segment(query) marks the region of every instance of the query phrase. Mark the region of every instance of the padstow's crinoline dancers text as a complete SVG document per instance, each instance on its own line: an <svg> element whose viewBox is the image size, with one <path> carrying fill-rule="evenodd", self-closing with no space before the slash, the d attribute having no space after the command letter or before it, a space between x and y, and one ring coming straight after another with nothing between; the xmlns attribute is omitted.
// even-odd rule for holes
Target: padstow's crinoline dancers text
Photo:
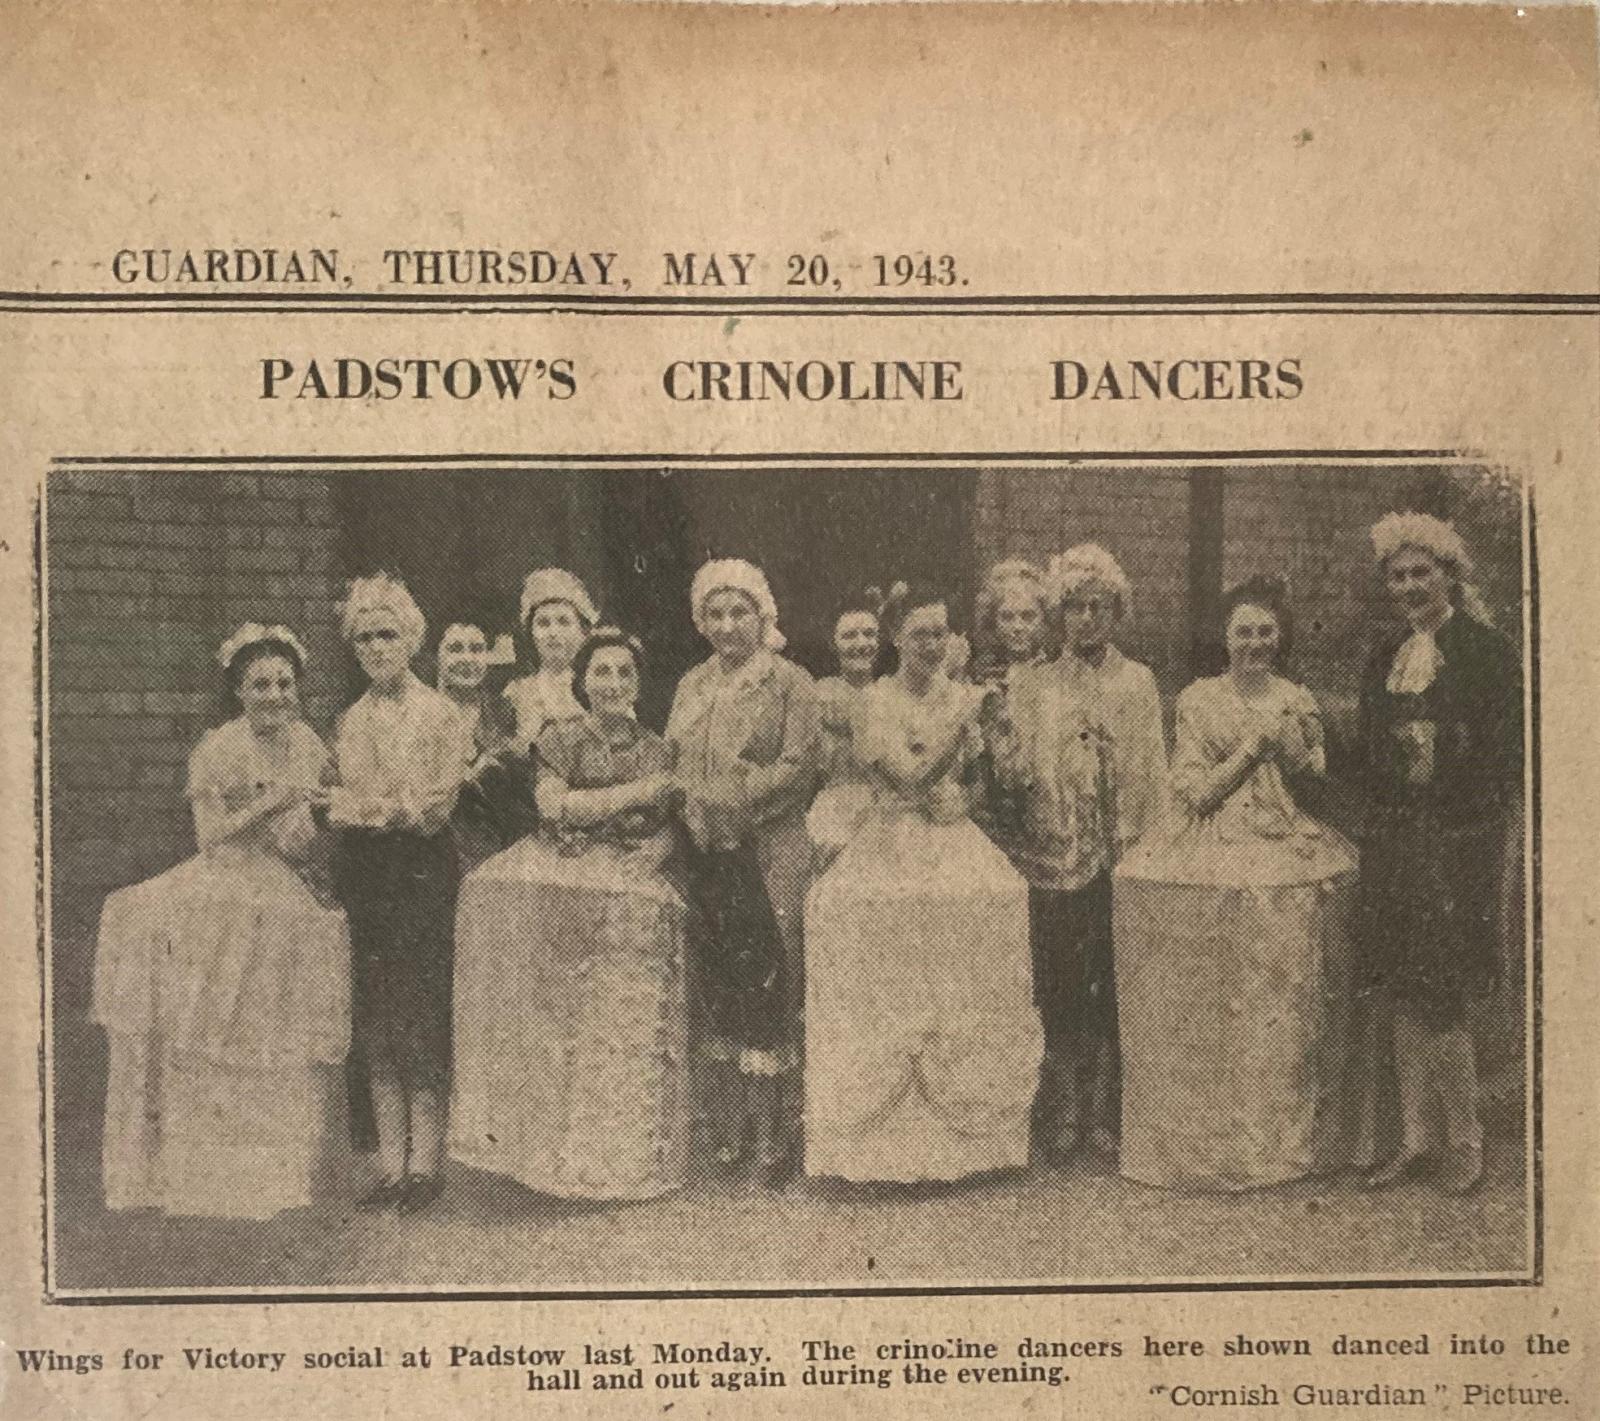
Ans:
<svg viewBox="0 0 1600 1421"><path fill-rule="evenodd" d="M1288 672L1294 613L1281 580L1257 575L1226 593L1218 627L1228 666L1178 696L1171 751L1154 676L1124 651L1136 591L1109 549L1080 543L1041 566L1009 559L983 582L971 645L944 590L901 583L844 604L834 628L838 673L819 682L786 655L779 608L763 571L739 558L709 561L693 579L689 614L709 653L679 680L663 732L636 717L652 649L606 619L579 575L545 567L528 575L519 609L532 659L501 692L488 686L493 628L456 618L437 634L437 686L416 675L425 619L402 581L384 573L351 584L340 624L366 684L326 747L298 710L307 652L290 628L246 624L216 658L239 714L200 740L188 776L199 853L165 874L109 896L100 925L93 1011L111 1042L102 1171L108 1207L254 1218L308 1205L341 1114L347 1054L357 1051L375 1125L375 1160L343 1188L363 1209L417 1213L440 1197L452 1159L560 1198L645 1201L722 1170L765 1186L809 1176L901 1183L948 1181L1091 1158L1149 1186L1237 1192L1340 1171L1374 1190L1417 1177L1452 1195L1475 1189L1485 1168L1469 1007L1495 983L1501 855L1522 782L1522 679L1512 644L1486 622L1462 538L1436 517L1404 512L1372 529L1377 572L1406 629L1379 645L1362 679L1353 767L1367 806L1355 843L1311 813L1307 788L1329 773L1329 736L1317 699Z"/></svg>

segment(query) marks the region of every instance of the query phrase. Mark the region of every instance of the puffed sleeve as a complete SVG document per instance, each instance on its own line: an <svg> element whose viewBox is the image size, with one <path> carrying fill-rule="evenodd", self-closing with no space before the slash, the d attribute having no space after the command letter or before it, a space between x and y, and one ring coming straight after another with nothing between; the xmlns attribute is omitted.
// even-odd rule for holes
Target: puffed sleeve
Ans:
<svg viewBox="0 0 1600 1421"><path fill-rule="evenodd" d="M368 739L362 732L361 701L357 702L340 713L335 727L330 774L334 783L345 787L353 792L362 792L370 781L369 756L365 753Z"/></svg>
<svg viewBox="0 0 1600 1421"><path fill-rule="evenodd" d="M859 759L864 766L880 765L891 748L896 728L882 683L873 685L866 691L860 723Z"/></svg>
<svg viewBox="0 0 1600 1421"><path fill-rule="evenodd" d="M817 684L822 735L819 751L819 771L824 782L831 782L848 770L856 737L853 715L853 700L840 681L829 680Z"/></svg>
<svg viewBox="0 0 1600 1421"><path fill-rule="evenodd" d="M294 731L295 761L295 773L297 781L307 786L320 786L327 783L333 772L333 758L328 747L314 729L302 721L296 724Z"/></svg>
<svg viewBox="0 0 1600 1421"><path fill-rule="evenodd" d="M226 786L233 777L227 773L226 739L221 728L214 728L205 734L190 754L187 774L186 797L192 802L213 796L220 807Z"/></svg>
<svg viewBox="0 0 1600 1421"><path fill-rule="evenodd" d="M207 732L192 753L189 760L186 791L193 818L197 843L203 850L219 837L220 827L230 809L238 809L244 801L242 781L228 749L230 737L225 734L226 726Z"/></svg>
<svg viewBox="0 0 1600 1421"><path fill-rule="evenodd" d="M691 705L695 698L694 688L699 668L691 668L679 680L675 688L665 728L665 736L677 760L681 761L687 739Z"/></svg>
<svg viewBox="0 0 1600 1421"><path fill-rule="evenodd" d="M1169 782L1175 796L1189 814L1196 814L1211 780L1216 761L1206 729L1207 716L1205 682L1195 682L1179 694L1176 707L1175 742Z"/></svg>
<svg viewBox="0 0 1600 1421"><path fill-rule="evenodd" d="M1296 685L1291 688L1286 708L1296 718L1298 735L1287 737L1285 768L1295 773L1325 774L1327 769L1326 738L1320 708L1313 694L1304 686Z"/></svg>
<svg viewBox="0 0 1600 1421"><path fill-rule="evenodd" d="M1140 665L1130 692L1125 730L1126 750L1118 766L1117 803L1117 835L1120 849L1131 845L1162 818L1168 775L1167 752L1159 695L1152 671Z"/></svg>

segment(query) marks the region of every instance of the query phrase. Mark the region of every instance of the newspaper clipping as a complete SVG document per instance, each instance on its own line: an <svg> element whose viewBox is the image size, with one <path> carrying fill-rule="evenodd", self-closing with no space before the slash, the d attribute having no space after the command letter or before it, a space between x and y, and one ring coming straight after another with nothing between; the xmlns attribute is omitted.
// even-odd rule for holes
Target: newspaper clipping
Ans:
<svg viewBox="0 0 1600 1421"><path fill-rule="evenodd" d="M1593 936L1595 469L1600 450L1600 85L1593 9L1326 4L755 7L483 3L188 6L17 6L5 21L4 420L4 1061L0 1413L21 1418L556 1417L1599 1417Z"/></svg>

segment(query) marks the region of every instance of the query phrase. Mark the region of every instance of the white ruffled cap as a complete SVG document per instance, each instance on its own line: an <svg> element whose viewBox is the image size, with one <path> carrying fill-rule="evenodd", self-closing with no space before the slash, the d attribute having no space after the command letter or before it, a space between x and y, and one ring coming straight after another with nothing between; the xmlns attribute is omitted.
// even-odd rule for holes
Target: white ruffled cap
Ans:
<svg viewBox="0 0 1600 1421"><path fill-rule="evenodd" d="M600 620L599 613L582 581L571 572L557 568L542 568L529 573L523 584L520 602L520 624L525 628L534 610L548 602L566 602L572 606L588 627L593 628Z"/></svg>
<svg viewBox="0 0 1600 1421"><path fill-rule="evenodd" d="M764 624L764 640L768 648L779 651L787 642L778 627L778 613L775 601L764 573L754 564L742 559L718 559L704 564L696 573L691 586L691 609L696 628L704 635L703 610L705 603L713 593L725 590L739 591L753 602Z"/></svg>
<svg viewBox="0 0 1600 1421"><path fill-rule="evenodd" d="M303 673L310 659L304 646L293 632L283 625L267 625L252 622L241 625L221 645L217 654L217 662L226 672L241 653L249 647L265 643L278 643L289 647L297 658L299 670Z"/></svg>
<svg viewBox="0 0 1600 1421"><path fill-rule="evenodd" d="M1086 584L1097 582L1111 588L1119 598L1123 616L1131 616L1132 604L1131 584L1115 556L1102 546L1094 543L1083 543L1075 546L1051 559L1049 575L1057 604Z"/></svg>
<svg viewBox="0 0 1600 1421"><path fill-rule="evenodd" d="M396 618L401 634L410 643L413 654L420 648L426 632L426 622L420 609L404 583L392 574L381 572L374 575L355 579L349 584L346 597L341 609L341 634L347 642L354 637L357 619L364 614L387 612Z"/></svg>
<svg viewBox="0 0 1600 1421"><path fill-rule="evenodd" d="M1472 563L1463 540L1450 524L1434 516L1417 512L1392 512L1379 519L1370 532L1376 559L1381 566L1404 547L1416 547L1450 567L1461 581L1470 578Z"/></svg>

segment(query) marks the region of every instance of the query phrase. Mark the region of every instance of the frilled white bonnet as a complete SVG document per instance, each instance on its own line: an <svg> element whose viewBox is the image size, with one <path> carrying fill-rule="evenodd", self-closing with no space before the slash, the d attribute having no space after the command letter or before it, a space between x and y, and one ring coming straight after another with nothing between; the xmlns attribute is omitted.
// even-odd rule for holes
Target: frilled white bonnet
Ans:
<svg viewBox="0 0 1600 1421"><path fill-rule="evenodd" d="M305 647L294 633L285 626L250 622L240 626L222 643L217 652L217 663L228 672L240 655L251 647L264 644L281 644L293 652L299 672L303 672L310 660Z"/></svg>
<svg viewBox="0 0 1600 1421"><path fill-rule="evenodd" d="M774 650L782 649L786 641L778 626L778 610L766 576L759 567L743 559L717 559L704 564L696 573L691 586L691 609L696 628L704 634L703 611L706 602L716 591L731 590L742 593L752 601L763 623L765 645Z"/></svg>
<svg viewBox="0 0 1600 1421"><path fill-rule="evenodd" d="M525 627L536 608L550 602L565 602L571 605L589 628L595 626L600 619L599 613L582 581L573 573L557 568L542 568L529 573L524 582L520 599L519 622Z"/></svg>

